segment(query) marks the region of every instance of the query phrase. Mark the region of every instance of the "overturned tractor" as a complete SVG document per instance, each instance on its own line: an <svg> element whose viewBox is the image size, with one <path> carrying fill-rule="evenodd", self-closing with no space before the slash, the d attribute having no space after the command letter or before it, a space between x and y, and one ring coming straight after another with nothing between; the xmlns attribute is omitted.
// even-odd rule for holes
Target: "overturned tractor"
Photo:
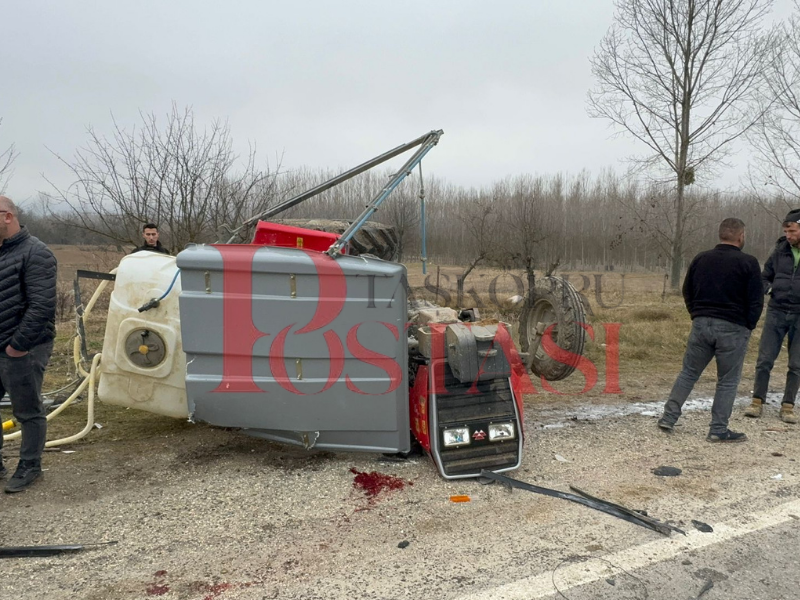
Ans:
<svg viewBox="0 0 800 600"><path fill-rule="evenodd" d="M241 430L258 437L310 448L406 454L417 444L429 453L443 478L475 477L483 470L506 471L519 467L523 444L523 401L528 367L551 380L566 377L576 365L560 362L541 350L543 337L549 336L560 347L578 355L583 350L583 308L570 283L554 277L540 280L522 311L519 355L505 323L478 319L474 311L460 311L408 299L405 266L392 261L397 240L393 229L368 221L380 204L438 141L443 132L433 131L292 199L243 224L226 243L190 246L174 257L143 251L123 258L117 270L108 314L97 393L104 402ZM400 153L420 147L358 218L352 221L266 221L278 213ZM231 243L255 225L251 243Z"/></svg>

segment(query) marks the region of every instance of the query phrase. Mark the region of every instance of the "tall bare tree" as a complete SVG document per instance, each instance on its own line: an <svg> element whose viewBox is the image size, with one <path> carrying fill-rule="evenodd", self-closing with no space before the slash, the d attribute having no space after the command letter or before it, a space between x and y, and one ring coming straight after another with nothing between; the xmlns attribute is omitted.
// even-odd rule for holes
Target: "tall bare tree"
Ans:
<svg viewBox="0 0 800 600"><path fill-rule="evenodd" d="M3 193L11 173L11 167L13 162L17 155L13 143L4 150L0 150L0 193ZM2 125L2 118L0 118L0 125Z"/></svg>
<svg viewBox="0 0 800 600"><path fill-rule="evenodd" d="M542 176L533 176L526 174L496 182L492 191L493 202L503 216L498 231L505 238L497 261L506 268L525 268L527 290L533 290L535 281L535 269L541 261L539 244L548 236L543 226L545 186ZM532 305L534 299L532 294L527 295L527 304Z"/></svg>
<svg viewBox="0 0 800 600"><path fill-rule="evenodd" d="M459 305L461 305L464 293L464 281L477 266L496 255L500 236L497 230L498 213L490 195L472 192L461 195L458 199L460 207L456 212L458 220L462 223L461 231L467 238L467 246L472 251L463 257L466 265L457 282L457 296Z"/></svg>
<svg viewBox="0 0 800 600"><path fill-rule="evenodd" d="M257 168L255 149L241 162L233 149L229 126L225 122L215 121L205 130L196 129L192 109L181 110L174 106L162 125L154 114L141 114L141 126L127 131L115 123L110 139L89 127L89 142L70 160L57 156L73 175L73 183L66 190L53 185L55 192L51 197L67 207L67 211L52 210L53 218L93 233L98 233L120 243L141 244L141 229L143 224L154 221L163 231L166 244L174 253L190 242L208 242L220 238L222 230L264 210L274 199L274 174Z"/></svg>
<svg viewBox="0 0 800 600"><path fill-rule="evenodd" d="M787 23L783 24L779 33L780 43L774 49L774 56L765 72L766 84L763 89L761 118L747 136L757 152L751 168L750 181L766 209L769 201L764 202L764 190L768 196L778 195L785 200L784 208L796 205L800 197L800 2L794 0L795 11ZM785 211L778 207L779 214L774 215L778 220L782 219Z"/></svg>
<svg viewBox="0 0 800 600"><path fill-rule="evenodd" d="M683 260L685 231L689 215L685 202L685 188L712 171L729 152L731 142L745 133L757 119L752 110L753 101L775 37L762 31L762 23L772 4L772 0L615 0L615 21L591 59L592 71L597 83L588 98L589 115L610 120L619 131L631 135L646 147L646 153L635 161L640 167L653 168L665 175L664 180L674 184L674 200L667 222L652 223L670 238L670 279L673 289L679 286Z"/></svg>

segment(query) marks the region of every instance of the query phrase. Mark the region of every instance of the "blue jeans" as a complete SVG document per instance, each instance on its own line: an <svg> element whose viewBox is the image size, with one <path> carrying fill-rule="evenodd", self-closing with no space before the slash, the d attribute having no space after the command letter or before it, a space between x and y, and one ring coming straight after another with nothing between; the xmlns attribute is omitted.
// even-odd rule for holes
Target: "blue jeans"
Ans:
<svg viewBox="0 0 800 600"><path fill-rule="evenodd" d="M753 397L765 401L766 397L771 371L780 352L784 338L788 337L788 369L782 403L794 404L800 381L800 336L798 332L800 325L800 313L790 313L779 310L768 308L763 328L756 365Z"/></svg>
<svg viewBox="0 0 800 600"><path fill-rule="evenodd" d="M24 357L14 358L7 356L4 348L0 350L0 398L7 391L11 401L13 414L20 426L22 434L20 450L20 460L40 463L46 440L46 412L43 405L41 391L44 373L53 349L53 341L33 347ZM2 438L0 434L0 451L2 448Z"/></svg>
<svg viewBox="0 0 800 600"><path fill-rule="evenodd" d="M682 407L700 376L712 358L716 358L717 374L717 382L711 414L710 434L726 433L741 375L743 362L751 332L746 327L723 320L709 317L698 317L692 320L692 327L684 356L682 370L678 376L665 405L662 419L668 423L675 424L680 416Z"/></svg>

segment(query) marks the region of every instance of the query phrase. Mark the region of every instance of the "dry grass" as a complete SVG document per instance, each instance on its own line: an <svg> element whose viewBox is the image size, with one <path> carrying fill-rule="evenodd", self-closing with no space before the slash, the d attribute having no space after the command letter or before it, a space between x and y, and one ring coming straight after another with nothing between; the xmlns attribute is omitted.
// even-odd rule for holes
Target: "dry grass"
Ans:
<svg viewBox="0 0 800 600"><path fill-rule="evenodd" d="M596 386L584 393L586 381L580 371L563 381L549 384L560 393L544 391L541 382L533 380L537 390L536 401L561 401L565 395L578 396L598 402L615 401L659 400L666 396L681 366L682 357L691 324L680 295L668 293L663 298L663 276L656 274L568 273L569 278L584 295L589 309L587 317L594 339L587 339L586 356L596 367L598 376ZM496 269L477 268L468 278L465 287L465 307L481 302L483 316L499 318L511 324L516 340L519 311L497 306L497 302L520 291L511 273ZM435 294L436 266L431 264L427 278L428 290L419 263L408 264L409 281L415 296L453 305L456 301L456 280L461 271L459 267L441 267L439 274L441 294ZM113 249L56 248L63 278L71 280L77 267L107 271L116 266L120 254ZM46 390L60 387L74 378L72 363L72 337L75 332L74 320L59 323L55 350L45 383ZM605 394L607 341L604 324L619 324L619 366L621 394L611 396ZM88 327L89 348L91 352L101 352L108 291L105 300L100 302ZM758 327L752 336L744 368L740 394L751 388L760 332ZM715 368L712 363L698 384L698 391L711 392L714 386ZM776 376L781 379L787 365L784 352L775 367ZM84 302L88 299L97 282L83 281ZM492 281L496 281L493 294L489 291ZM515 272L520 281L524 281L523 273Z"/></svg>
<svg viewBox="0 0 800 600"><path fill-rule="evenodd" d="M664 280L661 274L595 273L556 273L562 276L566 275L588 302L587 319L595 339L587 338L585 356L596 366L598 378L596 385L585 393L586 378L578 371L568 379L550 384L551 388L566 396L579 396L599 402L660 400L666 397L680 369L691 322L680 294L664 290ZM518 313L509 311L490 302L489 285L493 278L498 277L495 297L517 293L517 287L509 274L497 269L476 269L465 282L465 290L473 289L487 307L483 312L505 320L514 326L514 335L517 340ZM619 379L622 394L605 394L607 340L604 324L619 324ZM744 365L740 393L748 393L752 388L754 367L761 331L759 326L753 333ZM448 291L451 299L455 300L456 279L462 270L457 267L442 267L439 272L441 287ZM408 265L410 283L419 295L433 299L434 293L422 287L426 281L418 264ZM696 386L698 392L713 393L717 368L712 362ZM535 401L561 401L562 395L544 391L542 383L533 379L537 392ZM784 352L776 363L775 372L780 379L786 368L786 357ZM435 290L436 265L428 268L427 283ZM465 304L469 304L470 295L465 297ZM517 276L524 280L524 274L517 272Z"/></svg>

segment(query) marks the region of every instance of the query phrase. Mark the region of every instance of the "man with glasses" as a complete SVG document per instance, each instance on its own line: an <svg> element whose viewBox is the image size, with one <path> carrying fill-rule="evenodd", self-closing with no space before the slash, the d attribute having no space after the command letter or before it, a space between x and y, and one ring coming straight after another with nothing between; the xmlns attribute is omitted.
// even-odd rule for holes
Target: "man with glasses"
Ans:
<svg viewBox="0 0 800 600"><path fill-rule="evenodd" d="M0 398L7 392L10 398L14 417L20 426L22 437L17 468L5 487L6 494L24 491L42 475L41 459L46 439L47 422L41 395L43 376L52 351L55 332L56 285L57 265L55 257L43 242L30 235L26 227L19 224L17 206L8 198L0 195ZM0 436L0 478L5 478L7 471L2 462L2 436Z"/></svg>

